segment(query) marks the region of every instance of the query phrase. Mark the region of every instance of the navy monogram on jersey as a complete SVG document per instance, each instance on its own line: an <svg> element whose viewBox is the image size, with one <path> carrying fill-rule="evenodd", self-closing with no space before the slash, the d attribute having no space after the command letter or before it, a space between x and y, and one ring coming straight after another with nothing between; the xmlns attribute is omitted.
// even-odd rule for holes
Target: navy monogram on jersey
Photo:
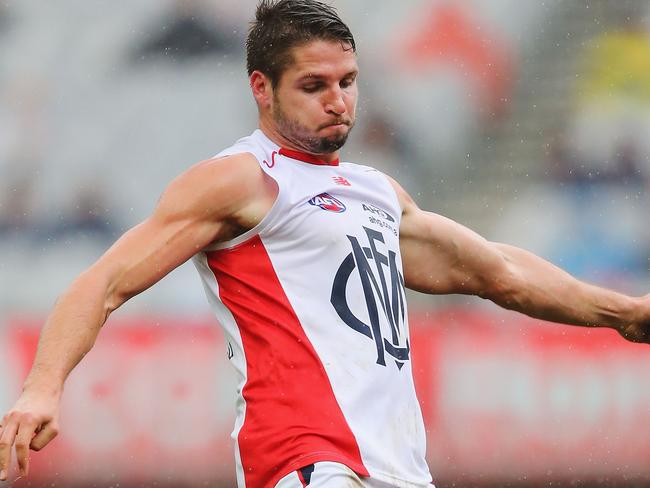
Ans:
<svg viewBox="0 0 650 488"><path fill-rule="evenodd" d="M404 279L399 248L400 207L395 192L385 175L369 167L348 163L324 164L306 155L281 149L258 130L219 154L251 153L265 172L279 184L278 199L259 225L234 240L205 249L193 258L214 311L223 328L229 345L228 355L239 376L237 418L233 435L236 445L239 487L270 487L287 474L318 461L342 462L361 475L407 487L425 486L432 481L425 460L425 431L413 384Z"/></svg>

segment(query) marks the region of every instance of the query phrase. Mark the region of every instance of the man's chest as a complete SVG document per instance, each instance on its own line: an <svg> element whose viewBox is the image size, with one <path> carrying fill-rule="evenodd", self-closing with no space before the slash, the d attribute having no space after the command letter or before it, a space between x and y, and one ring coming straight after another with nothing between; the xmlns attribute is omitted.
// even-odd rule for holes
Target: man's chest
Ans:
<svg viewBox="0 0 650 488"><path fill-rule="evenodd" d="M276 228L276 236L303 241L311 247L342 245L347 247L351 236L370 233L378 236L384 242L394 247L398 245L399 233L400 209L393 191L382 175L372 170L362 170L352 171L347 168L329 168L325 171L297 171L292 174L284 188L285 196L278 202L281 206L282 224Z"/></svg>

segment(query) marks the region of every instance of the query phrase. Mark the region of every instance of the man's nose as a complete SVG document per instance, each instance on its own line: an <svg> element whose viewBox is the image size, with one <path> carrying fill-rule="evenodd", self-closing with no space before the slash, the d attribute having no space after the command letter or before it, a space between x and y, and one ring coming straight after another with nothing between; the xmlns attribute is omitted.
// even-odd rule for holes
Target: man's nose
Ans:
<svg viewBox="0 0 650 488"><path fill-rule="evenodd" d="M325 101L325 108L326 112L331 113L337 115L341 115L345 113L347 109L345 103L343 90L339 86L328 91L327 98Z"/></svg>

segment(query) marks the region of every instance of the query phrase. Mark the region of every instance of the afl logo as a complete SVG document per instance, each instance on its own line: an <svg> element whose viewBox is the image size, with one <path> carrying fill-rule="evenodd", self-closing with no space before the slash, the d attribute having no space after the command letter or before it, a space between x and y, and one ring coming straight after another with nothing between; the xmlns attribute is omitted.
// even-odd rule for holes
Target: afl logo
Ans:
<svg viewBox="0 0 650 488"><path fill-rule="evenodd" d="M341 213L346 210L346 206L340 201L327 193L323 193L316 196L309 200L309 203L314 206L317 206L324 210L337 213Z"/></svg>

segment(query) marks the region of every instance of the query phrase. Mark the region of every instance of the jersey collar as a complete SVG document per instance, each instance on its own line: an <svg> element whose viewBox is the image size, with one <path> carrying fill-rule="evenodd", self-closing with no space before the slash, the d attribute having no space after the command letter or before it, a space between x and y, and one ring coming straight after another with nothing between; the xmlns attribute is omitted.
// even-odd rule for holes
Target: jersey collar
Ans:
<svg viewBox="0 0 650 488"><path fill-rule="evenodd" d="M284 148L279 148L279 154L293 159L312 164L316 165L327 166L339 166L340 158L330 161L326 161L314 155L306 153L299 151L292 150Z"/></svg>

